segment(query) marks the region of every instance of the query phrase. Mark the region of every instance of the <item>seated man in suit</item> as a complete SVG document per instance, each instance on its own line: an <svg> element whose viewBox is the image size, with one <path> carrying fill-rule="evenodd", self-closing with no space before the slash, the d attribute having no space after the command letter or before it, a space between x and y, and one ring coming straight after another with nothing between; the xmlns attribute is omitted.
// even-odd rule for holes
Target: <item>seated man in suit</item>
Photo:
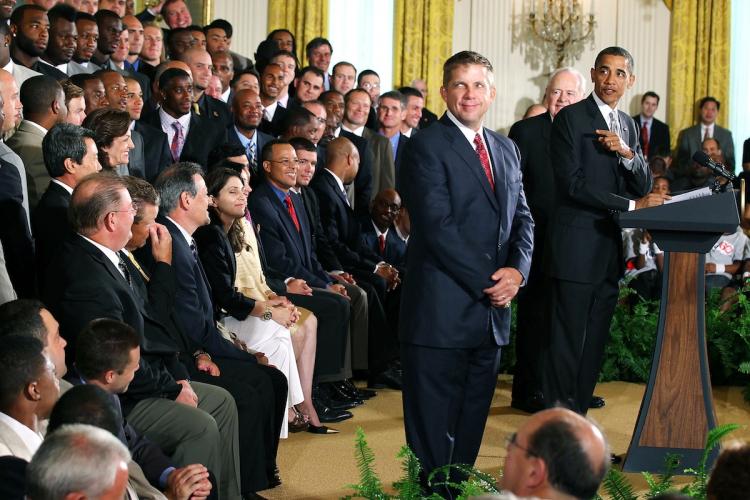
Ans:
<svg viewBox="0 0 750 500"><path fill-rule="evenodd" d="M71 196L77 184L85 177L101 170L93 132L78 126L62 123L52 127L42 141L42 148L45 166L51 180L33 213L32 225L35 238L37 271L41 283L45 268L71 233L67 214Z"/></svg>
<svg viewBox="0 0 750 500"><path fill-rule="evenodd" d="M643 96L641 100L641 113L632 117L635 123L638 132L639 140L644 156L647 159L657 156L670 156L670 135L669 126L665 123L655 118L654 115L659 105L660 98L659 95L652 91L647 91Z"/></svg>
<svg viewBox="0 0 750 500"><path fill-rule="evenodd" d="M214 308L205 274L197 257L197 250L192 235L197 228L208 223L208 194L200 166L193 163L179 163L164 170L155 183L160 196L160 215L157 221L167 227L172 239L172 263L177 283L173 309L177 325L200 349L194 353L211 375L225 374L226 378L216 380L239 401L238 410L242 412L240 434L242 461L242 493L247 494L281 484L275 462L282 422L286 419L287 380L280 371L266 365L267 361L261 353L251 354L238 345L226 339L217 327L214 317ZM153 260L148 252L137 252L137 257L147 263ZM155 269L147 264L144 268L147 272ZM182 85L189 84L189 79L182 78Z"/></svg>
<svg viewBox="0 0 750 500"><path fill-rule="evenodd" d="M159 90L161 101L161 108L143 118L145 122L161 129L167 136L172 157L175 162L182 161L194 161L206 169L209 152L222 143L225 132L225 128L215 125L209 117L199 116L192 111L193 97L193 84L189 74L180 69L170 68L163 72L159 78Z"/></svg>
<svg viewBox="0 0 750 500"><path fill-rule="evenodd" d="M29 193L29 207L33 210L50 181L50 177L44 165L42 150L42 139L49 129L56 124L64 121L67 114L64 93L59 83L52 77L41 75L28 79L22 86L20 90L20 98L24 108L24 119L19 126L17 131L7 141L8 146L16 152L22 159L26 168L27 182Z"/></svg>
<svg viewBox="0 0 750 500"><path fill-rule="evenodd" d="M59 386L53 363L43 354L43 345L38 339L28 336L11 335L4 337L0 346L0 456L11 455L29 461L43 441L38 424L40 420L48 418L53 407L59 396Z"/></svg>
<svg viewBox="0 0 750 500"><path fill-rule="evenodd" d="M49 22L46 9L40 6L29 3L16 8L11 15L9 25L11 36L10 53L14 63L22 65L34 71L51 77L59 81L67 79L67 75L53 66L40 61L40 57L47 48L49 37L44 37L49 27ZM47 29L37 29L42 26Z"/></svg>
<svg viewBox="0 0 750 500"><path fill-rule="evenodd" d="M402 276L405 269L406 242L399 237L393 229L393 224L401 208L401 199L398 193L392 189L387 189L380 192L374 199L371 205L370 217L364 218L361 222L361 235L363 244L369 249L381 256L384 260L397 268Z"/></svg>
<svg viewBox="0 0 750 500"><path fill-rule="evenodd" d="M211 449L204 449L205 458L201 463L185 464L179 468L181 458L179 450L180 443L173 444L172 449L166 448L178 457L173 461L163 455L162 449L146 438L141 438L133 427L125 421L119 395L126 393L140 363L140 341L135 330L121 322L104 318L91 321L79 335L76 359L76 367L81 379L74 385L85 384L95 386L100 388L110 395L110 400L114 406L120 423L117 435L131 450L134 459L141 467L150 484L162 490L175 487L175 483L185 469L196 470L196 464L205 475L204 479L198 479L195 489L205 493L210 487L207 477L206 467L217 462L215 454L222 452L218 442L211 444ZM199 409L193 408L194 417L208 427L203 431L216 437L218 431L213 420L209 418ZM198 398L192 391L188 394L195 400L189 406L196 405ZM170 413L160 413L160 418L170 418ZM227 411L234 411L234 406L226 406ZM52 418L50 423L53 427L58 423ZM143 453L147 449L150 453Z"/></svg>
<svg viewBox="0 0 750 500"><path fill-rule="evenodd" d="M731 172L734 168L735 162L733 139L730 131L716 124L721 104L717 99L711 96L706 96L699 101L699 123L681 131L678 139L676 172L677 176L687 175L692 159L692 155L701 148L701 143L708 138L714 138L718 141L722 148L726 165Z"/></svg>
<svg viewBox="0 0 750 500"><path fill-rule="evenodd" d="M264 107L263 118L260 126L260 130L274 137L278 137L283 132L282 127L286 113L286 108L279 105L278 100L282 88L285 84L284 70L280 64L276 63L269 63L263 69L260 81L260 93L261 101Z"/></svg>
<svg viewBox="0 0 750 500"><path fill-rule="evenodd" d="M241 145L245 150L249 165L251 184L255 187L263 177L258 160L263 147L274 138L258 129L263 118L263 106L258 92L251 89L244 89L234 92L231 107L233 119L233 124L227 128L227 143Z"/></svg>

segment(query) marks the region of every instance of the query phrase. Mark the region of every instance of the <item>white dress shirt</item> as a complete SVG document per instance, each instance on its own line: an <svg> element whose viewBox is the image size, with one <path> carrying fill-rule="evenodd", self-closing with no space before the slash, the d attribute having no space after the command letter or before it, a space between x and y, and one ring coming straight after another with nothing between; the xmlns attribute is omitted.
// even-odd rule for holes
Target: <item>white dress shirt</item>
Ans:
<svg viewBox="0 0 750 500"><path fill-rule="evenodd" d="M42 436L25 425L4 413L0 412L0 420L4 423L13 431L14 431L27 448L32 456L40 446L43 440Z"/></svg>
<svg viewBox="0 0 750 500"><path fill-rule="evenodd" d="M456 125L475 151L476 151L476 145L474 141L476 135L478 134L488 153L488 157L490 162L490 170L493 176L494 181L494 169L492 161L492 156L484 138L484 128L481 123L479 129L480 130L476 131L466 126L457 119L450 111L446 111L448 118Z"/></svg>
<svg viewBox="0 0 750 500"><path fill-rule="evenodd" d="M179 122L182 127L183 137L186 143L190 125L191 113L188 113L176 119L164 111L164 109L160 107L159 112L160 121L162 130L167 134L168 140L168 145L171 145L175 135L175 128L171 125L175 122Z"/></svg>

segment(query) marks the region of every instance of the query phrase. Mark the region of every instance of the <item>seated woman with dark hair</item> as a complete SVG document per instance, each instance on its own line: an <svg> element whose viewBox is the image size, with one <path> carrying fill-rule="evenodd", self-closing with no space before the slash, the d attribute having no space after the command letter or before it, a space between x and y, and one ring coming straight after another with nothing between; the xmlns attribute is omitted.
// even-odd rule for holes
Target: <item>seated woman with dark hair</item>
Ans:
<svg viewBox="0 0 750 500"><path fill-rule="evenodd" d="M245 218L248 189L239 172L220 167L211 171L205 179L211 202L209 209L211 224L199 228L195 233L200 258L212 289L213 301L219 317L223 316L223 324L252 352L263 353L271 364L283 372L287 378L289 387L288 404L289 429L282 425L281 438L287 437L287 432L307 429L311 432L324 434L338 432L322 425L312 403L312 379L316 353L317 318L308 311L299 312L286 298L276 296L265 283L256 248L246 237L253 230Z"/></svg>
<svg viewBox="0 0 750 500"><path fill-rule="evenodd" d="M129 112L108 108L96 109L84 119L82 126L93 131L95 135L95 141L98 151L99 161L102 166L103 170L113 170L122 175L128 175L129 150L135 147L131 137L130 127L131 119Z"/></svg>

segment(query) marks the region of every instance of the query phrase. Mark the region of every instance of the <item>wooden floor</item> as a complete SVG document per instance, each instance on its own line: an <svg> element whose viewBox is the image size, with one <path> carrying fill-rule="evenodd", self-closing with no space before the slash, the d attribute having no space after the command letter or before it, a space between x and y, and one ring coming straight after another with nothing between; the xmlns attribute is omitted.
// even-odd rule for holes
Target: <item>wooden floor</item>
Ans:
<svg viewBox="0 0 750 500"><path fill-rule="evenodd" d="M362 406L353 410L354 418L332 426L342 431L338 434L322 436L305 433L293 434L281 443L278 459L283 485L260 493L265 497L275 499L338 499L352 491L345 486L358 481L354 450L354 434L357 427L363 428L376 457L376 469L384 485L389 485L401 477L400 463L395 457L404 442L403 419L400 391L382 390L377 396ZM627 451L645 386L620 382L599 384L595 393L606 398L606 407L589 413L603 428L614 453L623 454ZM497 387L476 466L498 478L506 452L504 444L506 436L515 431L526 418L526 414L510 408L510 379L501 377ZM738 423L747 426L730 436L737 439L750 439L750 407L743 399L740 387L718 387L713 389L719 423ZM645 482L636 474L632 474L640 487L645 488Z"/></svg>

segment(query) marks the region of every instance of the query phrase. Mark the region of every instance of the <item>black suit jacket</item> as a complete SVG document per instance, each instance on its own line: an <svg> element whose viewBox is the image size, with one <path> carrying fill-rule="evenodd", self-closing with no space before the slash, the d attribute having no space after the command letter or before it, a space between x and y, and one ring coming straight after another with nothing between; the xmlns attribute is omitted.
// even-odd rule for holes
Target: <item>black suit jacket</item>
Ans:
<svg viewBox="0 0 750 500"><path fill-rule="evenodd" d="M553 213L556 193L556 188L553 170L550 161L549 146L552 124L551 115L547 112L540 115L516 122L509 131L508 137L516 143L521 155L521 167L525 195L537 228L546 228Z"/></svg>
<svg viewBox="0 0 750 500"><path fill-rule="evenodd" d="M58 81L62 81L68 79L68 75L51 65L45 63L39 60L28 69L30 69L44 75L50 76L54 78ZM15 64L21 64L19 63L14 61Z"/></svg>
<svg viewBox="0 0 750 500"><path fill-rule="evenodd" d="M34 245L26 212L23 206L23 195L21 177L18 169L12 164L0 158L0 221L0 241L3 247L8 273L14 288L20 297L25 298L35 297L36 285L34 258Z"/></svg>
<svg viewBox="0 0 750 500"><path fill-rule="evenodd" d="M613 255L617 259L621 275L624 268L620 229L613 215L629 209L629 200L639 198L649 193L653 184L648 165L641 153L635 126L630 116L618 110L622 133L622 138L635 153L631 170L627 169L615 153L608 152L602 147L594 130L608 130L607 124L591 95L585 99L562 109L556 116L552 126L550 156L554 158L553 169L558 190L557 203L546 241L544 268L547 274L555 278L583 283L598 283L607 277Z"/></svg>
<svg viewBox="0 0 750 500"><path fill-rule="evenodd" d="M320 214L319 201L315 192L311 187L303 187L301 190L301 196L310 225L312 234L313 248L318 259L323 269L329 271L344 270L331 246L320 220Z"/></svg>
<svg viewBox="0 0 750 500"><path fill-rule="evenodd" d="M362 244L373 252L381 256L382 260L398 268L400 272L405 269L406 259L406 242L399 237L392 225L386 234L385 247L384 252L380 254L380 246L379 239L371 218L367 217L360 220Z"/></svg>
<svg viewBox="0 0 750 500"><path fill-rule="evenodd" d="M400 133L399 136L399 140L394 163L395 167L395 178L398 178L399 174L399 170L402 163L403 162L405 145L410 139L404 135ZM373 197L378 194L377 193L373 193Z"/></svg>
<svg viewBox="0 0 750 500"><path fill-rule="evenodd" d="M257 138L256 161L252 161L248 156L248 161L250 162L251 184L254 189L261 181L264 177L264 172L261 166L262 152L264 145L274 139L273 137L259 130L256 130ZM230 123L226 129L226 135L225 142L236 145L242 146L242 144L235 129L234 123Z"/></svg>
<svg viewBox="0 0 750 500"><path fill-rule="evenodd" d="M422 108L422 114L419 125L419 130L423 129L427 127L438 120L438 117L433 112L426 108Z"/></svg>
<svg viewBox="0 0 750 500"><path fill-rule="evenodd" d="M445 114L439 121L414 136L406 145L405 157L408 167L401 169L398 181L402 199L412 220L407 257L408 273L403 283L399 333L402 342L442 348L473 348L485 343L489 332L498 346L508 343L511 317L510 309L492 307L483 290L495 284L490 277L500 267L514 267L524 278L528 277L533 245L533 222L525 200L520 169L520 154L512 141L488 129L484 129L484 139L492 162L495 186L494 193L473 146Z"/></svg>
<svg viewBox="0 0 750 500"><path fill-rule="evenodd" d="M144 143L145 171L145 179L152 184L161 172L173 163L167 137L160 127L157 127L141 121L135 121L134 129L142 135Z"/></svg>
<svg viewBox="0 0 750 500"><path fill-rule="evenodd" d="M191 112L190 125L179 160L182 161L189 161L197 163L203 167L204 171L207 169L208 155L213 149L222 144L225 136L224 127L214 121ZM160 118L158 110L142 118L145 123L162 130Z"/></svg>
<svg viewBox="0 0 750 500"><path fill-rule="evenodd" d="M214 318L214 309L207 279L201 263L194 258L191 250L183 235L174 223L160 215L158 221L167 227L172 237L173 245L172 265L176 274L177 284L174 308L174 317L179 328L191 338L193 342L212 356L234 359L257 363L255 357L237 348L227 340L223 338L217 329ZM142 249L138 254L139 261L148 262L152 259L149 252Z"/></svg>
<svg viewBox="0 0 750 500"><path fill-rule="evenodd" d="M46 267L63 244L72 234L67 216L71 195L66 189L54 182L50 181L49 185L32 213L32 226L35 239L37 272L40 280L40 286L43 282L42 277Z"/></svg>
<svg viewBox="0 0 750 500"><path fill-rule="evenodd" d="M221 226L211 223L196 230L194 237L198 246L200 259L206 274L211 290L215 316L218 320L223 316L222 309L230 315L240 321L245 320L254 307L256 302L240 293L235 287L236 273L236 258L228 238Z"/></svg>
<svg viewBox="0 0 750 500"><path fill-rule="evenodd" d="M276 108L272 121L269 122L264 116L259 126L259 130L276 138L284 132L283 128L287 112L286 108L285 108L279 104Z"/></svg>
<svg viewBox="0 0 750 500"><path fill-rule="evenodd" d="M99 318L111 318L128 324L139 334L143 348L145 312L127 281L116 267L103 252L77 234L70 238L51 262L45 277L45 283L42 293L42 300L59 322L61 335L67 340L66 361L69 368L74 368L77 335L91 320ZM165 383L165 374L156 370L142 357L138 370L126 393L129 400L134 402L151 397L175 398L181 389L179 385L170 386ZM77 374L71 369L69 373L70 380L75 380Z"/></svg>
<svg viewBox="0 0 750 500"><path fill-rule="evenodd" d="M313 179L311 185L319 197L321 222L333 250L346 271L351 272L356 270L366 272L374 272L375 267L381 260L378 255L361 245L359 223L354 212L347 203L345 195L340 189L332 174L328 171L324 171Z"/></svg>
<svg viewBox="0 0 750 500"><path fill-rule="evenodd" d="M668 156L671 154L670 139L670 130L667 124L655 118L652 118L649 140L649 157L660 156ZM641 131L640 114L632 117L636 127L639 145L642 147L640 135Z"/></svg>
<svg viewBox="0 0 750 500"><path fill-rule="evenodd" d="M249 208L254 220L260 227L259 236L270 266L286 276L304 279L312 287L324 288L332 281L325 272L318 261L313 246L310 224L301 199L294 193L291 197L301 229L297 230L286 207L279 199L267 181L259 185L249 198Z"/></svg>
<svg viewBox="0 0 750 500"><path fill-rule="evenodd" d="M218 125L217 121L220 121L223 127L227 127L232 121L232 116L227 104L220 100L208 95L204 93L198 101L197 103L200 111L200 116L209 121L214 125Z"/></svg>

